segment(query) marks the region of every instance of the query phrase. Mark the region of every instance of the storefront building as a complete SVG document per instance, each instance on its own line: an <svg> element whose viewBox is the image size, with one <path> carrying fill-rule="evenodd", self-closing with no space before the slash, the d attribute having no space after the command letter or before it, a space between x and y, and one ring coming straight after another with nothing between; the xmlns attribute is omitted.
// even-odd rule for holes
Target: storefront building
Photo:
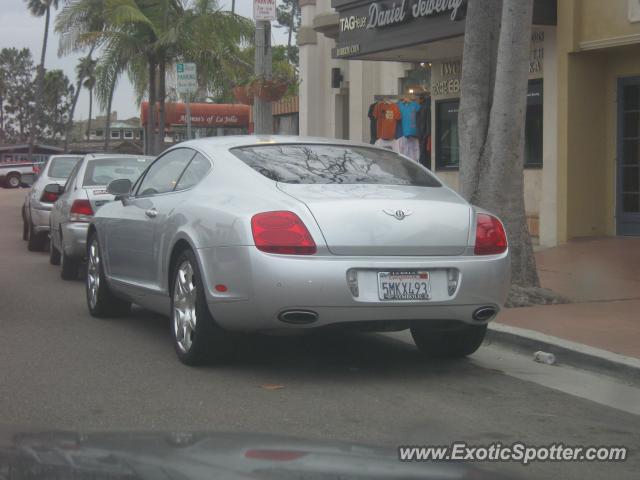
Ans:
<svg viewBox="0 0 640 480"><path fill-rule="evenodd" d="M639 0L560 0L535 0L532 30L527 101L525 160L525 200L529 227L535 241L547 247L578 237L640 233L640 19ZM371 142L369 107L379 99L407 101L424 96L430 100L430 138L427 164L450 186L458 188L458 134L457 125L464 32L465 0L301 0L302 26L299 33L301 80L300 91L300 133Z"/></svg>

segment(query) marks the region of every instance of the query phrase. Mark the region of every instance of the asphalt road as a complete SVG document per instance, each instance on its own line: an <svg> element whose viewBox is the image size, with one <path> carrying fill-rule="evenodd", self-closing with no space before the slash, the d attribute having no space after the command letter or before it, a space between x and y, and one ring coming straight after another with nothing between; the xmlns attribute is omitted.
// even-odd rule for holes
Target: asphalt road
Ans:
<svg viewBox="0 0 640 480"><path fill-rule="evenodd" d="M640 416L608 405L607 398L621 395L606 379L575 374L560 367L544 367L526 376L529 359L514 360L493 346L483 347L473 358L457 361L424 361L413 346L401 338L372 334L246 339L235 362L222 367L190 368L180 364L174 354L167 319L136 308L128 318L101 321L90 317L86 309L83 283L61 281L58 267L49 266L47 253L30 253L21 239L20 205L27 190L0 190L0 426L76 430L231 431L285 434L314 439L334 439L386 446L447 444L458 439L477 445L522 441L534 446L560 442L566 445L625 445L633 450L625 463L541 463L525 467L515 464L484 464L485 468L514 473L523 478L637 478L640 468ZM591 386L599 389L599 404L589 400ZM557 388L546 387L556 379ZM284 388L269 389L274 383Z"/></svg>

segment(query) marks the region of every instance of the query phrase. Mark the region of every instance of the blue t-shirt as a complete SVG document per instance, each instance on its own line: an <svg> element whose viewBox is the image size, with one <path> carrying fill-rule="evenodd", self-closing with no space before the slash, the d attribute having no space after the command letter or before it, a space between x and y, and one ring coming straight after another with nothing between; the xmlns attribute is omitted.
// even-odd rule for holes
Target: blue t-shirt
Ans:
<svg viewBox="0 0 640 480"><path fill-rule="evenodd" d="M402 136L417 136L417 128L416 117L417 113L420 109L420 105L416 102L413 101L409 102L399 102L398 104L401 114Z"/></svg>

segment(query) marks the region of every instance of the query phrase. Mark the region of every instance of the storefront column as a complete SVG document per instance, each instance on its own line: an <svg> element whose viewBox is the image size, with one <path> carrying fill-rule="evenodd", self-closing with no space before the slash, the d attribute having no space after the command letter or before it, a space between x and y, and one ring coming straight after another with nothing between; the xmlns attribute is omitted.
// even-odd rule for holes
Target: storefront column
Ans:
<svg viewBox="0 0 640 480"><path fill-rule="evenodd" d="M543 159L542 182L542 192L539 210L539 242L541 246L550 247L558 244L558 147L558 102L557 79L558 73L557 66L556 27L548 27L544 29L545 34L544 49L544 78L543 121Z"/></svg>

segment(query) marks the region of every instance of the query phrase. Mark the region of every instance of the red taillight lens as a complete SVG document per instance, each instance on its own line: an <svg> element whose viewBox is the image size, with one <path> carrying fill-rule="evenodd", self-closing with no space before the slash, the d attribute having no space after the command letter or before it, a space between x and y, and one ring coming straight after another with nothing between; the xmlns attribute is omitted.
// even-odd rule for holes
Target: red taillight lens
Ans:
<svg viewBox="0 0 640 480"><path fill-rule="evenodd" d="M90 221L94 213L89 200L75 200L72 205L70 212L70 220L82 222L83 221Z"/></svg>
<svg viewBox="0 0 640 480"><path fill-rule="evenodd" d="M499 219L491 215L485 214L477 214L476 239L474 251L476 255L484 255L499 254L505 252L507 248L507 237L503 226Z"/></svg>
<svg viewBox="0 0 640 480"><path fill-rule="evenodd" d="M262 251L270 253L298 255L311 255L316 253L317 249L314 241L305 225L295 213L288 211L274 211L257 214L252 217L251 224L254 241L257 248Z"/></svg>
<svg viewBox="0 0 640 480"><path fill-rule="evenodd" d="M37 165L33 165L32 168L32 173L36 174L36 175L40 173L40 167Z"/></svg>
<svg viewBox="0 0 640 480"><path fill-rule="evenodd" d="M44 191L40 199L41 202L52 203L56 202L59 198L59 194Z"/></svg>

